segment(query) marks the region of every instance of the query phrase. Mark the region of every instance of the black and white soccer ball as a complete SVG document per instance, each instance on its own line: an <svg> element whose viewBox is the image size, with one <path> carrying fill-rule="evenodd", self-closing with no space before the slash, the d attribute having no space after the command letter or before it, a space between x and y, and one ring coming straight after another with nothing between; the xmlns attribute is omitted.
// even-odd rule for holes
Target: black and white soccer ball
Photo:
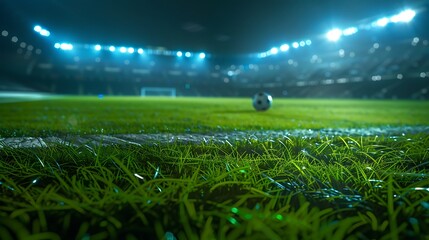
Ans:
<svg viewBox="0 0 429 240"><path fill-rule="evenodd" d="M271 95L267 93L263 92L258 92L260 93L255 94L253 98L253 107L258 111L264 111L268 110L271 107L273 100Z"/></svg>

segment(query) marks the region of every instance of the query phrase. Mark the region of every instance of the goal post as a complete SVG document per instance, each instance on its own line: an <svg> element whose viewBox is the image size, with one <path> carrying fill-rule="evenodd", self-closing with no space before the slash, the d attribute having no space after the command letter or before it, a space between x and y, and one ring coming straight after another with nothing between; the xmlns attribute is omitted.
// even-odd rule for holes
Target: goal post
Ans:
<svg viewBox="0 0 429 240"><path fill-rule="evenodd" d="M176 88L158 87L142 87L141 90L141 95L142 97L151 96L161 96L176 97Z"/></svg>

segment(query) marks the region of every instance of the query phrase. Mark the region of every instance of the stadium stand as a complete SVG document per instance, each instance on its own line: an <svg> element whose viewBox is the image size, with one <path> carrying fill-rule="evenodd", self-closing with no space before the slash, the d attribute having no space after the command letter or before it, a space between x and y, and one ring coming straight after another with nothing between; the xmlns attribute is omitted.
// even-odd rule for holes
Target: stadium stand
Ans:
<svg viewBox="0 0 429 240"><path fill-rule="evenodd" d="M429 99L429 41L427 36L416 36L406 31L389 34L375 33L370 31L338 43L320 41L308 47L261 58L251 54L247 56L213 56L202 61L174 56L138 54L119 54L109 51L92 51L89 45L71 52L62 52L33 36L34 47L29 44L11 40L12 34L2 32L0 43L3 57L0 59L1 89L12 88L22 91L34 90L51 93L89 95L139 95L141 87L158 87L175 88L177 96L252 96L255 92L263 90L269 92L275 97L359 98Z"/></svg>

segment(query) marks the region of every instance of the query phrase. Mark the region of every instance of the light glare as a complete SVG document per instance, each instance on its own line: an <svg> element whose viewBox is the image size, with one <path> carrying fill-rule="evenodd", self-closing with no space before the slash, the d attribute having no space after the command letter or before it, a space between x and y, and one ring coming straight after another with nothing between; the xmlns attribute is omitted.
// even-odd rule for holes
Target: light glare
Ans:
<svg viewBox="0 0 429 240"><path fill-rule="evenodd" d="M100 51L101 49L101 45L97 45L99 44L95 45L95 47L94 47L96 51Z"/></svg>
<svg viewBox="0 0 429 240"><path fill-rule="evenodd" d="M391 17L390 20L390 21L395 23L400 22L409 22L415 17L416 13L415 11L409 9L404 11L403 11L400 13Z"/></svg>
<svg viewBox="0 0 429 240"><path fill-rule="evenodd" d="M280 50L283 52L288 51L290 47L289 46L288 44L284 44L280 46Z"/></svg>
<svg viewBox="0 0 429 240"><path fill-rule="evenodd" d="M133 49L135 48L130 47L128 49L128 53L132 54L132 52L133 54L135 50Z"/></svg>
<svg viewBox="0 0 429 240"><path fill-rule="evenodd" d="M358 32L358 29L355 27L350 27L348 28L343 30L342 34L345 36L349 36L354 34Z"/></svg>
<svg viewBox="0 0 429 240"><path fill-rule="evenodd" d="M39 32L42 30L41 26L37 25L34 27L34 31Z"/></svg>
<svg viewBox="0 0 429 240"><path fill-rule="evenodd" d="M50 35L50 32L48 30L44 29L43 29L39 32L40 34L41 35L47 37L51 36Z"/></svg>
<svg viewBox="0 0 429 240"><path fill-rule="evenodd" d="M298 48L299 47L299 43L297 42L295 42L292 44L293 48Z"/></svg>
<svg viewBox="0 0 429 240"><path fill-rule="evenodd" d="M124 53L128 50L124 47L121 47L120 50L121 53Z"/></svg>
<svg viewBox="0 0 429 240"><path fill-rule="evenodd" d="M336 42L337 41L341 38L342 34L342 31L341 30L336 28L337 29L334 29L330 31L326 34L327 39L330 41Z"/></svg>
<svg viewBox="0 0 429 240"><path fill-rule="evenodd" d="M190 52L186 52L185 55L187 57L191 57L191 53Z"/></svg>
<svg viewBox="0 0 429 240"><path fill-rule="evenodd" d="M144 52L145 51L141 48L140 48L136 51L140 54L143 54Z"/></svg>
<svg viewBox="0 0 429 240"><path fill-rule="evenodd" d="M271 47L270 53L274 55L278 53L278 48L274 47L272 49Z"/></svg>
<svg viewBox="0 0 429 240"><path fill-rule="evenodd" d="M200 53L199 56L200 59L204 59L206 57L205 53Z"/></svg>
<svg viewBox="0 0 429 240"><path fill-rule="evenodd" d="M61 43L60 47L61 49L66 51L71 50L73 49L73 45L68 43Z"/></svg>
<svg viewBox="0 0 429 240"><path fill-rule="evenodd" d="M382 18L376 21L376 25L382 27L386 26L389 22L389 19L385 17L383 18Z"/></svg>
<svg viewBox="0 0 429 240"><path fill-rule="evenodd" d="M117 49L113 46L110 46L109 49L109 51L113 52Z"/></svg>
<svg viewBox="0 0 429 240"><path fill-rule="evenodd" d="M182 57L183 55L184 54L180 51L179 51L176 53L177 57Z"/></svg>

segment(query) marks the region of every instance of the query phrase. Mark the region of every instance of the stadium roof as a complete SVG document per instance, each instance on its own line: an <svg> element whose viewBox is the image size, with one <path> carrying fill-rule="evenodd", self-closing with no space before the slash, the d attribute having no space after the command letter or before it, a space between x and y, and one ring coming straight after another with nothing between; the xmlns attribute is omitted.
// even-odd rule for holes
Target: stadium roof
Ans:
<svg viewBox="0 0 429 240"><path fill-rule="evenodd" d="M215 54L234 54L258 52L287 41L309 37L313 38L338 25L348 26L366 20L370 21L401 10L410 7L427 14L428 0L405 1L401 0L328 0L324 1L308 0L186 0L129 0L125 1L103 0L60 0L28 1L2 0L0 14L0 27L16 28L22 31L31 32L34 25L39 24L47 28L52 33L51 37L56 41L81 42L79 43L114 45L133 45L145 47L162 47L173 50L203 51ZM428 31L424 25L427 19L421 23L412 26L422 31Z"/></svg>

